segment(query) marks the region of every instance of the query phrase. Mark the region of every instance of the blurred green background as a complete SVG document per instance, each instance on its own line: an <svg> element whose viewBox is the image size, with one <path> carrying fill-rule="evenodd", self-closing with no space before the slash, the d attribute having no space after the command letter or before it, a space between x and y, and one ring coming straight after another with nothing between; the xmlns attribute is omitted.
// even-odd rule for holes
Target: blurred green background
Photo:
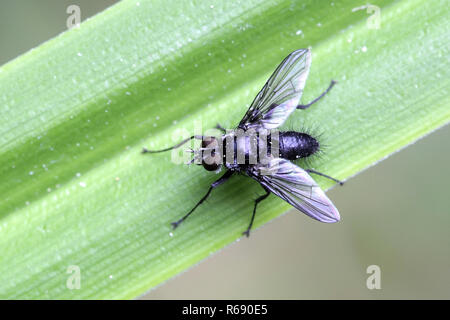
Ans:
<svg viewBox="0 0 450 320"><path fill-rule="evenodd" d="M419 298L450 299L450 211L448 207L450 148L450 125L437 131L351 179L342 187L335 188L327 193L341 212L341 223L331 225L321 224L293 210L254 232L250 238L241 240L142 297L148 299L278 299L355 298L368 299ZM80 6L82 21L116 2L111 0L81 1L43 0L38 1L22 0L18 1L2 1L0 5L0 65L5 63L32 48L66 30L67 6L75 4ZM381 289L369 290L365 284L369 275L365 271L370 264L381 267Z"/></svg>

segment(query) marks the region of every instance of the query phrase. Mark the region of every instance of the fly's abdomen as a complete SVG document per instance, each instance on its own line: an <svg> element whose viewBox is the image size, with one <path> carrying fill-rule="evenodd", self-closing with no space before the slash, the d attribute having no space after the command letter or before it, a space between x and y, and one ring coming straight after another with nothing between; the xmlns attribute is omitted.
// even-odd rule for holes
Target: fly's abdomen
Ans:
<svg viewBox="0 0 450 320"><path fill-rule="evenodd" d="M279 143L280 157L289 160L293 160L310 156L319 150L319 142L313 137L307 134L293 131L289 131L285 132L279 132Z"/></svg>

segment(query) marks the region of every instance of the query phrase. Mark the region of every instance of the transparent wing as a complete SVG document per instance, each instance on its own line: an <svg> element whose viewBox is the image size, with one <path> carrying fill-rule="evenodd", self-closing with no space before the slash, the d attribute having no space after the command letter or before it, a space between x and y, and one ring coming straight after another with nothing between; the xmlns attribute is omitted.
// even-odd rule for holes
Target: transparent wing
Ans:
<svg viewBox="0 0 450 320"><path fill-rule="evenodd" d="M311 54L309 49L299 49L288 55L277 68L261 90L257 95L241 121L238 127L245 130L252 127L262 127L268 129L272 129L276 128L282 124L296 108L301 97L309 71L311 62Z"/></svg>
<svg viewBox="0 0 450 320"><path fill-rule="evenodd" d="M311 217L322 222L331 223L336 222L340 220L339 212L320 187L315 182L306 171L287 160L279 158L271 159L267 165L257 165L250 168L248 174L273 193L289 203L297 209Z"/></svg>

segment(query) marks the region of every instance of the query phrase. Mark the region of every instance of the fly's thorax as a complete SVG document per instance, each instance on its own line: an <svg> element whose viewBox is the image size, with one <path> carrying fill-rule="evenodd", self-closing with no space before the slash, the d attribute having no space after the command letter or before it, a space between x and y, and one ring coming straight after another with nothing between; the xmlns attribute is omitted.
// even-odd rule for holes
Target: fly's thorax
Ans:
<svg viewBox="0 0 450 320"><path fill-rule="evenodd" d="M238 128L233 131L228 133L223 137L224 159L227 167L230 167L242 165L254 165L260 163L262 159L266 159L268 155L270 155L272 151L276 152L275 158L279 156L278 149L278 131L274 132L262 129L260 130L251 129L245 130ZM273 138L275 143L271 143Z"/></svg>
<svg viewBox="0 0 450 320"><path fill-rule="evenodd" d="M202 141L201 156L202 162L202 166L208 171L216 171L220 169L222 164L222 157L221 146L217 138L213 137L205 137Z"/></svg>

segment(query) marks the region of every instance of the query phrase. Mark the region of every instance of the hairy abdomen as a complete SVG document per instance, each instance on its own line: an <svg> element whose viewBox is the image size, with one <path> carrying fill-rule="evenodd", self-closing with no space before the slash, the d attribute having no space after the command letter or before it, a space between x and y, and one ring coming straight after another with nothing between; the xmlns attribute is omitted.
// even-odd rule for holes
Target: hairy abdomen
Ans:
<svg viewBox="0 0 450 320"><path fill-rule="evenodd" d="M310 156L319 150L319 142L313 137L307 134L293 131L288 131L286 132L279 132L279 143L280 157L285 159L292 160L303 158Z"/></svg>

